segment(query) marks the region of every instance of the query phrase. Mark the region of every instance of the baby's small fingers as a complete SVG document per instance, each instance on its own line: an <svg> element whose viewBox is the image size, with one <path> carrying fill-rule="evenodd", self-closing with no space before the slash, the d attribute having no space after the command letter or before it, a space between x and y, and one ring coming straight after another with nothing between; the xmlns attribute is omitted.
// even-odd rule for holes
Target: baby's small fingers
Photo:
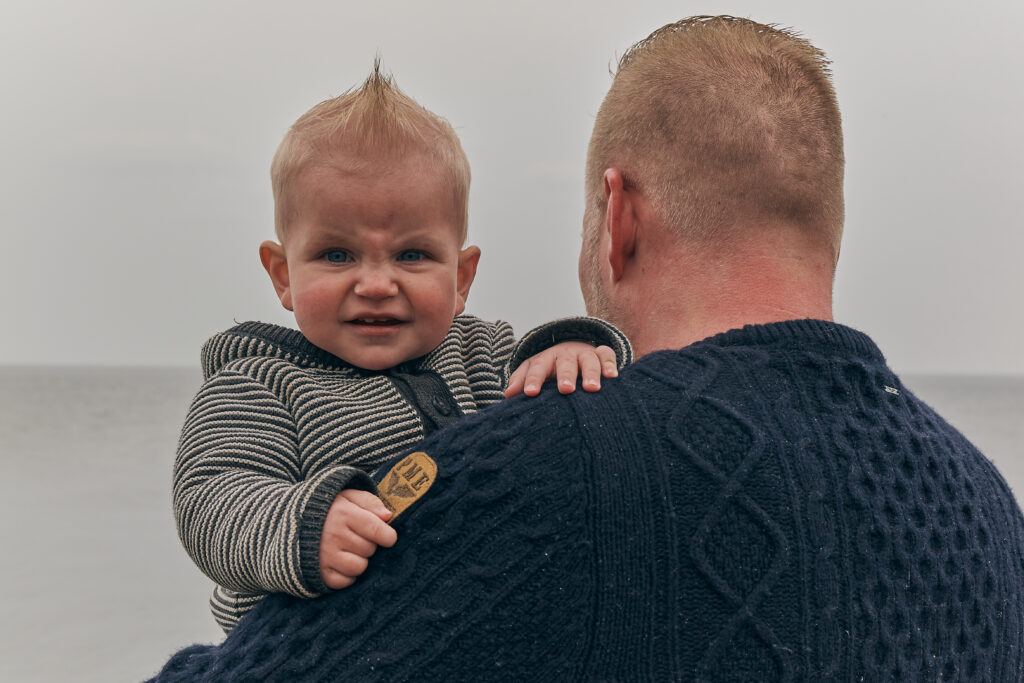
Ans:
<svg viewBox="0 0 1024 683"><path fill-rule="evenodd" d="M342 551L332 555L322 566L321 575L327 585L336 589L347 587L353 583L357 577L364 573L368 566L367 558L348 552Z"/></svg>
<svg viewBox="0 0 1024 683"><path fill-rule="evenodd" d="M348 531L342 535L336 536L329 541L334 547L333 552L349 552L367 558L371 557L376 551L378 544L373 541L367 539L348 529Z"/></svg>
<svg viewBox="0 0 1024 683"><path fill-rule="evenodd" d="M527 361L518 367L511 375L504 393L505 398L510 398L522 393L525 381L526 367L529 361Z"/></svg>
<svg viewBox="0 0 1024 683"><path fill-rule="evenodd" d="M523 393L531 397L539 394L544 382L551 373L551 361L543 356L539 356L530 360L525 376Z"/></svg>
<svg viewBox="0 0 1024 683"><path fill-rule="evenodd" d="M332 563L331 568L346 576L356 577L362 574L368 566L368 558L356 554L344 551L337 554Z"/></svg>
<svg viewBox="0 0 1024 683"><path fill-rule="evenodd" d="M349 576L329 567L321 567L321 578L328 587L335 590L339 590L352 585L355 581L355 577Z"/></svg>
<svg viewBox="0 0 1024 683"><path fill-rule="evenodd" d="M617 377L618 373L618 364L615 352L609 346L603 345L595 348L595 352L600 360L601 368L601 372L604 377Z"/></svg>
<svg viewBox="0 0 1024 683"><path fill-rule="evenodd" d="M390 521L392 514L383 503L378 496L370 492L359 489L344 489L339 495L350 501L359 507L374 514L379 518L385 521Z"/></svg>
<svg viewBox="0 0 1024 683"><path fill-rule="evenodd" d="M580 357L573 353L568 354L560 354L555 361L555 368L558 391L562 394L568 394L574 392L579 371Z"/></svg>
<svg viewBox="0 0 1024 683"><path fill-rule="evenodd" d="M357 536L379 546L388 547L393 546L397 539L397 532L381 518L370 512L362 510L345 518L344 523L347 530L338 536L342 543L346 543L351 536Z"/></svg>
<svg viewBox="0 0 1024 683"><path fill-rule="evenodd" d="M593 352L579 354L578 362L582 388L586 391L591 392L599 391L601 385L600 380L602 372L601 363L598 356Z"/></svg>
<svg viewBox="0 0 1024 683"><path fill-rule="evenodd" d="M393 527L387 524L381 522L373 526L363 537L379 546L387 548L394 546L397 541L397 533Z"/></svg>

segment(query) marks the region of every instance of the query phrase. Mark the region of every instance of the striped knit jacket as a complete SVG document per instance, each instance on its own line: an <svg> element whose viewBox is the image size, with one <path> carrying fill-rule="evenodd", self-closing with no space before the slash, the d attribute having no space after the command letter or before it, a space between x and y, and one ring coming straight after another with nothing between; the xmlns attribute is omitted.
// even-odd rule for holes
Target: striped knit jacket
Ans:
<svg viewBox="0 0 1024 683"><path fill-rule="evenodd" d="M201 350L205 381L191 404L179 441L173 481L174 512L181 541L197 566L217 584L210 605L217 623L227 631L266 594L278 592L312 598L329 590L320 577L318 558L320 535L325 516L337 493L347 486L374 490L366 474L440 427L502 399L507 375L525 359L561 341L580 340L612 347L622 368L631 361L631 350L625 336L611 325L595 318L569 318L538 327L517 343L507 322L488 323L466 315L457 317L444 341L427 356L384 371L367 371L351 365L308 342L298 331L256 322L243 323L209 339Z"/></svg>

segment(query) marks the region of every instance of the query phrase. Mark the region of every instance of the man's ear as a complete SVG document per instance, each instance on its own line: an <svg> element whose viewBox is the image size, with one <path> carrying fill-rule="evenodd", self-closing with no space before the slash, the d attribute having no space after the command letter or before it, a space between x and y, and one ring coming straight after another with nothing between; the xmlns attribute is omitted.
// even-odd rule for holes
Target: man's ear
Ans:
<svg viewBox="0 0 1024 683"><path fill-rule="evenodd" d="M458 261L457 280L457 290L456 315L460 314L464 311L470 288L475 277L481 252L479 248L475 246L469 246L460 252Z"/></svg>
<svg viewBox="0 0 1024 683"><path fill-rule="evenodd" d="M260 259L272 282L283 307L289 311L293 310L290 291L290 283L287 260L283 246L273 241L267 240L262 243L259 248Z"/></svg>
<svg viewBox="0 0 1024 683"><path fill-rule="evenodd" d="M605 223L604 228L609 234L609 249L608 258L611 268L612 282L618 282L625 272L626 265L634 253L638 219L633 191L627 188L621 171L615 168L608 168L603 177L606 206Z"/></svg>

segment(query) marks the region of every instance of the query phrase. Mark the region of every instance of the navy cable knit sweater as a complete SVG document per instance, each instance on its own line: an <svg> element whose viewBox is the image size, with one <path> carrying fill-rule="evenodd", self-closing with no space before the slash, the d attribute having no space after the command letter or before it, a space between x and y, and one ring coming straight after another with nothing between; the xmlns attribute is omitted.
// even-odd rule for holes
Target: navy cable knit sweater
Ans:
<svg viewBox="0 0 1024 683"><path fill-rule="evenodd" d="M396 522L400 542L376 555L357 586L312 601L274 595L241 622L222 645L186 647L168 662L157 680L355 680L745 680L919 680L1008 681L1024 679L1024 520L1002 477L971 444L900 383L868 337L847 327L820 321L795 321L731 331L675 352L656 352L635 363L601 391L504 402L436 434L421 444L440 466L434 487Z"/></svg>

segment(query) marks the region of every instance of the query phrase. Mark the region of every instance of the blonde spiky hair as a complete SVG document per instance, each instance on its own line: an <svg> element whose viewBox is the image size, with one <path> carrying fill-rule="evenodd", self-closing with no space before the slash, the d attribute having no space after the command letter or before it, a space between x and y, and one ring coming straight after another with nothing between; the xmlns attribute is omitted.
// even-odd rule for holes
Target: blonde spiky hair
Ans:
<svg viewBox="0 0 1024 683"><path fill-rule="evenodd" d="M382 73L379 55L374 61L373 70L361 86L318 104L305 113L292 125L279 146L271 164L271 177L275 207L275 230L279 240L283 240L286 227L297 210L290 195L292 187L303 171L312 166L330 164L333 159L344 158L387 163L414 154L423 154L436 161L439 172L446 176L452 189L453 200L460 217L460 240L464 242L468 221L468 196L471 177L469 163L454 129L446 120L423 107L399 89L392 75Z"/></svg>

